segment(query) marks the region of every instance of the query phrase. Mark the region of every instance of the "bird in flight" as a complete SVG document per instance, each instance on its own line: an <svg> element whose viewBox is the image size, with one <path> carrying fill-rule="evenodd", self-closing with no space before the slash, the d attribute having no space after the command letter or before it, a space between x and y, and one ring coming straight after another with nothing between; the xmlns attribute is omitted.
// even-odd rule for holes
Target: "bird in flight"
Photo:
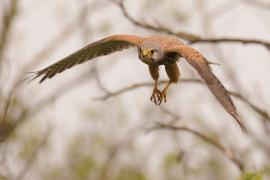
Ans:
<svg viewBox="0 0 270 180"><path fill-rule="evenodd" d="M57 74L78 64L80 64L97 57L103 56L132 47L137 47L138 51L139 59L148 66L150 74L154 81L154 88L150 100L159 106L163 101L166 102L168 89L171 83L176 83L180 77L180 73L177 62L182 56L197 72L205 82L213 94L228 113L235 119L245 133L247 131L243 123L240 119L237 113L236 108L228 92L217 77L213 73L210 66L211 62L206 59L203 55L193 48L184 44L179 40L173 37L156 35L148 37L143 37L132 35L113 35L97 41L90 44L55 63L35 73L34 78L41 78L39 82L41 83L47 79L54 77ZM165 87L161 92L158 88L159 70L160 65L164 65L169 80Z"/></svg>

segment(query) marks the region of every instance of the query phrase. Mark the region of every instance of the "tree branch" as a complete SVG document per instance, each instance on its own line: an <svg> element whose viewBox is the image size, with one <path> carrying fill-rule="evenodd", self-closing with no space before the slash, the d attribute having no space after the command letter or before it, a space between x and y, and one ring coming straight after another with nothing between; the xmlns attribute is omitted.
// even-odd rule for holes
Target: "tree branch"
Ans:
<svg viewBox="0 0 270 180"><path fill-rule="evenodd" d="M3 59L4 54L8 40L9 34L10 32L15 19L18 5L18 1L16 0L11 0L10 4L8 5L10 6L8 10L4 13L3 18L2 28L0 34L0 68L1 70L1 66Z"/></svg>
<svg viewBox="0 0 270 180"><path fill-rule="evenodd" d="M136 83L117 90L113 92L109 92L104 95L105 96L97 97L93 98L93 100L102 101L102 100L106 100L112 97L117 96L119 95L135 89L145 87L149 87L153 86L153 83L151 82L143 82L139 83ZM270 117L269 113L265 110L259 107L243 96L239 93L231 91L229 91L230 95L231 95L237 98L247 105L258 114L263 118L268 120L269 121L270 121ZM196 79L181 79L179 82L179 84L184 83L193 83L204 84L204 82L200 80ZM165 84L169 81L164 80L162 80L158 82L160 83L158 84Z"/></svg>
<svg viewBox="0 0 270 180"><path fill-rule="evenodd" d="M270 42L262 40L254 39L245 39L241 38L225 37L222 37L218 38L205 38L197 39L189 42L192 43L234 43L251 44L256 44L264 46L269 50L270 50Z"/></svg>
<svg viewBox="0 0 270 180"><path fill-rule="evenodd" d="M243 2L253 7L257 7L262 9L269 10L270 8L270 3L265 1L259 0L243 0Z"/></svg>
<svg viewBox="0 0 270 180"><path fill-rule="evenodd" d="M241 172L244 172L244 166L242 162L238 159L237 160L236 156L233 151L232 151L228 148L227 148L219 142L207 136L202 133L187 127L183 126L173 126L171 125L158 122L157 122L155 126L151 128L150 128L148 132L155 131L153 130L165 129L175 131L185 131L203 140L214 147L220 151L232 162L236 165Z"/></svg>
<svg viewBox="0 0 270 180"><path fill-rule="evenodd" d="M93 98L93 100L101 101L102 100L106 100L114 96L117 96L126 92L137 89L138 88L144 87L148 87L153 86L153 83L151 82L143 82L139 83L136 83L134 84L123 88L115 91L113 92L108 92L108 90L107 89L108 94L107 92L104 96L98 97ZM181 82L192 83L202 83L202 81L201 80L193 79L181 79L180 83ZM159 84L165 84L169 82L166 80L161 80L160 82L159 80Z"/></svg>
<svg viewBox="0 0 270 180"><path fill-rule="evenodd" d="M94 68L91 68L88 72L82 75L78 76L78 78L74 79L68 83L65 84L55 92L50 95L39 102L33 108L27 107L20 107L23 109L21 113L18 117L19 118L12 121L13 122L8 122L0 123L0 139L0 143L6 141L19 125L24 122L27 118L32 117L39 113L42 110L52 103L55 99L59 98L66 93L72 90L82 84L90 80L90 79L94 77L92 76L94 73ZM12 95L16 94L15 93L15 89L11 95L9 101L12 101ZM1 129L4 130L6 131L1 131Z"/></svg>
<svg viewBox="0 0 270 180"><path fill-rule="evenodd" d="M232 43L251 44L257 44L263 46L269 50L270 50L270 42L268 41L256 39L250 39L238 38L228 37L208 38L193 34L182 31L175 32L163 26L158 26L152 25L145 23L143 23L135 19L129 14L124 5L124 0L117 1L119 2L113 1L113 2L117 4L121 10L125 18L129 20L132 23L137 26L150 30L176 36L182 39L186 40L190 43L194 43L192 44L199 43Z"/></svg>

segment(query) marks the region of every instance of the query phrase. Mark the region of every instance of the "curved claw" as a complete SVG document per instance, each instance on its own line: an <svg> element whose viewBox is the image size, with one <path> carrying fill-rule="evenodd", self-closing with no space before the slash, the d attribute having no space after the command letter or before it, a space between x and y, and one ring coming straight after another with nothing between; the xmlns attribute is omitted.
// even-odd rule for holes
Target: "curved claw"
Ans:
<svg viewBox="0 0 270 180"><path fill-rule="evenodd" d="M166 94L167 96L167 91L171 83L171 80L165 87L162 91L159 97L158 98L158 102L159 106L162 102L163 100L165 104L167 100L166 96L167 98Z"/></svg>
<svg viewBox="0 0 270 180"><path fill-rule="evenodd" d="M166 96L167 98L166 93L166 91L162 91L160 96L158 98L158 104L159 106L162 102L163 100L165 104L167 100Z"/></svg>
<svg viewBox="0 0 270 180"><path fill-rule="evenodd" d="M150 100L156 104L157 106L158 104L158 102L160 97L162 93L162 92L155 87L153 90L152 94L150 98Z"/></svg>

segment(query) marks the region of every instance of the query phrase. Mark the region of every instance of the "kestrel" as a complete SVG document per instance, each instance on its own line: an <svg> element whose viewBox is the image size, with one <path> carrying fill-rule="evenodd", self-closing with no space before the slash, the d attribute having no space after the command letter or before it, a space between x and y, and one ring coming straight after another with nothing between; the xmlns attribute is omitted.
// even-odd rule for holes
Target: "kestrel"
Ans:
<svg viewBox="0 0 270 180"><path fill-rule="evenodd" d="M114 35L103 39L96 41L77 51L57 62L39 71L37 71L34 78L41 77L40 83L55 76L57 74L78 64L83 63L94 58L106 55L125 49L132 47L137 47L138 51L139 59L143 62L148 65L150 74L154 81L154 88L150 100L159 106L163 101L166 102L166 97L167 91L171 83L176 83L180 77L180 72L176 62L182 57L193 67L205 82L214 95L228 113L234 117L244 132L246 132L246 128L238 116L235 106L228 92L217 77L213 73L210 66L211 62L206 59L203 55L193 48L186 45L176 38L156 35L148 37L143 37L131 35ZM160 65L164 65L169 81L162 91L158 90L159 68Z"/></svg>

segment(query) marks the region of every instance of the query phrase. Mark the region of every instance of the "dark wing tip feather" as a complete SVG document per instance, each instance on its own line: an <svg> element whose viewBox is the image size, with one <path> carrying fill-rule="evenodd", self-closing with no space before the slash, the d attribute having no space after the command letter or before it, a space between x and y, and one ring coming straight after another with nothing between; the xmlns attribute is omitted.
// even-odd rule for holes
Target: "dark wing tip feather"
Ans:
<svg viewBox="0 0 270 180"><path fill-rule="evenodd" d="M209 82L209 79L211 79L212 84L208 84L208 86L209 88L220 102L227 112L232 115L237 122L240 126L244 133L247 133L247 130L245 126L237 114L236 108L231 97L230 96L228 91L227 90L220 81L214 74L208 65L203 72L204 72L203 79Z"/></svg>
<svg viewBox="0 0 270 180"><path fill-rule="evenodd" d="M47 75L44 75L40 80L39 82L40 84L48 78ZM37 77L38 78L40 76L42 76L38 74Z"/></svg>
<svg viewBox="0 0 270 180"><path fill-rule="evenodd" d="M40 72L41 71L36 71L32 72L25 72L26 74L30 74L30 76L28 76L21 81L23 82L27 82L28 83L33 81L42 75Z"/></svg>
<svg viewBox="0 0 270 180"><path fill-rule="evenodd" d="M248 132L244 124L237 114L233 113L230 113L236 120L239 125L244 133L247 133Z"/></svg>
<svg viewBox="0 0 270 180"><path fill-rule="evenodd" d="M38 78L42 77L39 81L39 83L41 83L47 79L48 77L48 73L46 67L45 69L38 71L28 72L24 72L31 75L27 77L22 81L27 82L31 82L37 79Z"/></svg>

